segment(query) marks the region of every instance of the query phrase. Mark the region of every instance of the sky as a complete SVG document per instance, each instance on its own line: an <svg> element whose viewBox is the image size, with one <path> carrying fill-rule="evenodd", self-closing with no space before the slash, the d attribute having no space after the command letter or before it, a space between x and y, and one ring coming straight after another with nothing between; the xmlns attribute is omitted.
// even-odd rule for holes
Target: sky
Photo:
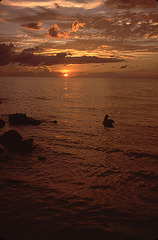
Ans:
<svg viewBox="0 0 158 240"><path fill-rule="evenodd" d="M41 76L60 77L64 76L75 77L134 78L158 78L158 0L54 0L0 0L0 76Z"/></svg>

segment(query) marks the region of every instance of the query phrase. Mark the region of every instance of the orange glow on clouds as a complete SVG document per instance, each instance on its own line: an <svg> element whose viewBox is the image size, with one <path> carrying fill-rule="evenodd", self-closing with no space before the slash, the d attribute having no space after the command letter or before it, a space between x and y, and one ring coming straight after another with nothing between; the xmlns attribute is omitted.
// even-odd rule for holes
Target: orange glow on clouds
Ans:
<svg viewBox="0 0 158 240"><path fill-rule="evenodd" d="M46 36L46 38L52 38L59 39L63 38L68 39L70 34L73 32L77 32L78 31L80 27L84 27L85 23L78 23L80 22L76 19L72 24L72 29L69 31L64 32L62 31L61 30L58 26L59 25L55 24L51 25L51 26L48 30Z"/></svg>

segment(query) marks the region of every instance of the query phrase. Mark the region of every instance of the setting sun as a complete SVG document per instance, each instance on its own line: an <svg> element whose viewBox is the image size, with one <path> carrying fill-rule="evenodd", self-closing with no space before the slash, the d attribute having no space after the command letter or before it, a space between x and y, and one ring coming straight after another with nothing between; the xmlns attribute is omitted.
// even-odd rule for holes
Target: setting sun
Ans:
<svg viewBox="0 0 158 240"><path fill-rule="evenodd" d="M68 77L68 74L66 73L65 72L64 77Z"/></svg>

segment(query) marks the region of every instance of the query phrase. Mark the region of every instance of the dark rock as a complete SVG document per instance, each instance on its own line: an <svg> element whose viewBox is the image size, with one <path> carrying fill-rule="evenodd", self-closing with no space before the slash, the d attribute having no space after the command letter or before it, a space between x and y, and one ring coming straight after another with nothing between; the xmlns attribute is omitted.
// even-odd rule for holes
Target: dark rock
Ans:
<svg viewBox="0 0 158 240"><path fill-rule="evenodd" d="M42 156L39 156L38 159L39 160L43 161L46 160L46 157Z"/></svg>
<svg viewBox="0 0 158 240"><path fill-rule="evenodd" d="M2 119L0 119L0 128L3 128L5 125L5 121Z"/></svg>
<svg viewBox="0 0 158 240"><path fill-rule="evenodd" d="M22 141L22 137L21 136L17 131L13 130L10 130L6 132L1 136L0 137L0 152L1 158L3 154L5 149L4 148L4 147L13 152L17 152L25 154L31 153L32 152L34 147L33 146L33 138Z"/></svg>
<svg viewBox="0 0 158 240"><path fill-rule="evenodd" d="M14 114L10 114L9 117L9 123L13 125L38 125L42 122L39 120L37 120L30 117L27 117L26 114L18 113Z"/></svg>
<svg viewBox="0 0 158 240"><path fill-rule="evenodd" d="M4 146L0 144L0 155L4 153Z"/></svg>
<svg viewBox="0 0 158 240"><path fill-rule="evenodd" d="M22 142L20 146L20 149L19 149L21 153L26 154L31 153L33 150L33 139L29 139L22 141Z"/></svg>
<svg viewBox="0 0 158 240"><path fill-rule="evenodd" d="M6 238L0 237L0 240L8 240Z"/></svg>
<svg viewBox="0 0 158 240"><path fill-rule="evenodd" d="M22 138L20 134L16 131L14 130L10 130L6 132L1 136L0 140L1 144L11 150L13 150L17 151L19 148L22 142Z"/></svg>
<svg viewBox="0 0 158 240"><path fill-rule="evenodd" d="M9 160L10 157L8 156L7 152L4 147L4 146L0 144L0 160L1 162Z"/></svg>
<svg viewBox="0 0 158 240"><path fill-rule="evenodd" d="M57 124L57 121L55 120L53 121L52 122L52 123Z"/></svg>
<svg viewBox="0 0 158 240"><path fill-rule="evenodd" d="M0 161L3 162L7 161L11 159L11 157L6 154L2 154L1 156L0 154Z"/></svg>

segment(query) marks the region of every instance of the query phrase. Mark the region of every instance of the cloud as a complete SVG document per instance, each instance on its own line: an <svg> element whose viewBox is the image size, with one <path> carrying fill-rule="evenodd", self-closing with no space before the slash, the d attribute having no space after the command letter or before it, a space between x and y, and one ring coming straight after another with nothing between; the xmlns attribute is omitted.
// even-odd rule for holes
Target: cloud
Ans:
<svg viewBox="0 0 158 240"><path fill-rule="evenodd" d="M79 23L79 21L77 20L75 20L72 25L72 31L71 29L70 34L72 32L76 32L79 28L80 27L84 27L85 23Z"/></svg>
<svg viewBox="0 0 158 240"><path fill-rule="evenodd" d="M0 65L2 66L6 65L10 63L17 63L21 65L36 66L42 65L43 66L48 66L62 64L83 64L94 63L96 64L101 63L122 62L123 60L124 59L110 58L101 58L93 56L72 57L70 53L69 54L65 52L58 53L54 56L45 56L35 53L34 55L34 51L38 52L39 48L33 48L25 49L19 54L13 51L14 47L13 44L5 45L7 44L0 44Z"/></svg>
<svg viewBox="0 0 158 240"><path fill-rule="evenodd" d="M55 3L54 4L57 9L58 9L62 8L58 5L60 4Z"/></svg>
<svg viewBox="0 0 158 240"><path fill-rule="evenodd" d="M122 59L112 58L100 58L93 56L72 57L68 57L68 54L64 52L63 53L59 53L54 56L48 56L34 55L33 53L27 52L29 53L23 52L18 56L17 55L16 62L17 62L21 64L33 66L44 65L49 66L61 64L80 64L99 63L106 63L115 62L119 62L123 61Z"/></svg>
<svg viewBox="0 0 158 240"><path fill-rule="evenodd" d="M13 44L10 43L9 45L4 44L0 44L0 66L4 66L10 64L8 63L12 62L15 54L14 52L14 48Z"/></svg>
<svg viewBox="0 0 158 240"><path fill-rule="evenodd" d="M105 3L104 4L109 7L116 8L124 9L137 8L155 8L157 5L157 1L155 0L107 0L103 2Z"/></svg>
<svg viewBox="0 0 158 240"><path fill-rule="evenodd" d="M37 31L42 29L41 25L43 24L41 23L26 23L28 24L23 24L20 26L28 29L31 30L37 30Z"/></svg>
<svg viewBox="0 0 158 240"><path fill-rule="evenodd" d="M53 38L61 38L59 37L61 33L60 34L60 29L57 24L55 24L51 26L52 27L48 29L47 36Z"/></svg>
<svg viewBox="0 0 158 240"><path fill-rule="evenodd" d="M122 69L123 69L127 67L129 65L124 65L119 68Z"/></svg>
<svg viewBox="0 0 158 240"><path fill-rule="evenodd" d="M24 8L9 7L8 9L6 8L5 8L8 13L9 10L9 15L6 15L5 20L12 23L13 22L28 23L28 19L31 23L35 23L39 21L39 20L43 22L43 21L47 21L57 19L58 15L59 16L61 15L54 9L47 8L39 6L37 6L34 8L29 8L25 6Z"/></svg>
<svg viewBox="0 0 158 240"><path fill-rule="evenodd" d="M81 38L83 39L78 38L68 41L66 41L66 43L59 46L60 45L54 45L53 48L60 49L68 49L73 52L78 51L95 52L103 56L104 54L107 56L113 57L119 54L125 53L126 55L128 54L131 58L133 52L148 52L152 53L157 51L156 47L157 45L157 40L155 39L145 39L132 40L132 39L122 41L121 39L117 38L116 40L103 38L102 39L98 38L94 38L92 37L91 39L87 38ZM41 43L40 46L44 48L48 49L52 48L50 44L46 43Z"/></svg>
<svg viewBox="0 0 158 240"><path fill-rule="evenodd" d="M139 39L144 38L155 38L158 36L157 27L158 21L158 17L157 13L153 11L149 12L145 12L141 11L140 12L128 10L124 11L120 10L122 11L118 11L113 14L114 17L110 18L110 19L103 15L94 15L80 16L80 21L84 21L86 25L86 29L87 30L82 33L82 40L83 38L87 39L87 35L91 41L92 38L95 38L96 40L100 38L100 42L104 38L105 41L109 39L110 40L114 40L115 42L119 40L123 42L127 40Z"/></svg>
<svg viewBox="0 0 158 240"><path fill-rule="evenodd" d="M60 29L57 24L52 25L51 28L48 29L46 37L51 38L56 38L58 39L63 38L67 39L65 38L69 38L69 35L73 32L75 32L79 30L79 27L82 27L86 24L84 23L78 23L80 22L76 19L72 24L72 28L71 30L66 32L60 31Z"/></svg>

